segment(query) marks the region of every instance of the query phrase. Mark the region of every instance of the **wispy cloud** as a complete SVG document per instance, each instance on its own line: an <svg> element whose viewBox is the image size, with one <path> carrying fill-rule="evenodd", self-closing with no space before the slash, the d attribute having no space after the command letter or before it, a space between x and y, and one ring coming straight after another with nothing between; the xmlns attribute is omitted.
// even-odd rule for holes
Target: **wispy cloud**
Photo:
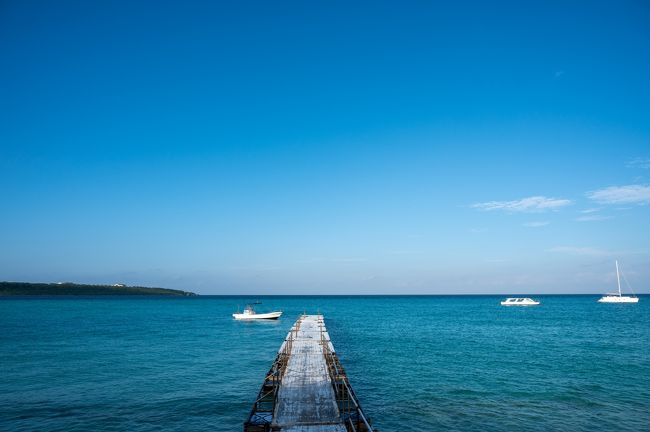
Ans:
<svg viewBox="0 0 650 432"><path fill-rule="evenodd" d="M601 249L589 247L562 246L561 246L548 249L549 252L562 253L574 255L589 256L607 256L612 254L607 251Z"/></svg>
<svg viewBox="0 0 650 432"><path fill-rule="evenodd" d="M646 158L639 157L632 159L626 163L626 167L631 168L650 169L650 158Z"/></svg>
<svg viewBox="0 0 650 432"><path fill-rule="evenodd" d="M546 221L531 221L533 222L528 222L523 224L523 226L528 227L534 228L546 226L550 224L550 222Z"/></svg>
<svg viewBox="0 0 650 432"><path fill-rule="evenodd" d="M543 196L533 196L518 200L508 201L493 201L473 204L471 207L477 209L487 211L493 211L497 210L509 212L542 212L552 210L557 210L568 205L572 204L572 200L564 199L550 198Z"/></svg>
<svg viewBox="0 0 650 432"><path fill-rule="evenodd" d="M601 210L601 208L588 208L590 209L581 210L580 213L587 214L593 213L597 212Z"/></svg>
<svg viewBox="0 0 650 432"><path fill-rule="evenodd" d="M627 185L625 186L613 186L589 192L586 194L588 198L601 204L650 204L650 186L642 185Z"/></svg>
<svg viewBox="0 0 650 432"><path fill-rule="evenodd" d="M605 221L604 220L612 219L612 217L610 216L599 215L591 214L590 214L585 216L581 216L575 219L575 221L580 222Z"/></svg>

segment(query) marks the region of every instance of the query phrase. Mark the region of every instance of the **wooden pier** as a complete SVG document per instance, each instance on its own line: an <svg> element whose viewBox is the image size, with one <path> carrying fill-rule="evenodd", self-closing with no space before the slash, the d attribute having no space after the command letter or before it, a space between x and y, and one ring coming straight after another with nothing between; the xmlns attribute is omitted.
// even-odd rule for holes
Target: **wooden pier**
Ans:
<svg viewBox="0 0 650 432"><path fill-rule="evenodd" d="M344 370L340 363L325 327L322 315L302 315L292 327L280 348L276 358L265 378L264 382L247 420L244 424L244 432L265 432L274 431L297 432L373 432L373 429L365 416L349 383Z"/></svg>

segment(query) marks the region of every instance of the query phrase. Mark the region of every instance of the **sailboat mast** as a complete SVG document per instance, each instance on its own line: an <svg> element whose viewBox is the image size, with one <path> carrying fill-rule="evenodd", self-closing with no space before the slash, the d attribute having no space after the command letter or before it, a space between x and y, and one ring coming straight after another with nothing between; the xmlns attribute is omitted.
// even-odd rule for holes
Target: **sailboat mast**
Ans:
<svg viewBox="0 0 650 432"><path fill-rule="evenodd" d="M617 280L618 286L619 296L620 298L622 294L621 293L620 279L619 272L618 262L617 260L615 261L616 263Z"/></svg>

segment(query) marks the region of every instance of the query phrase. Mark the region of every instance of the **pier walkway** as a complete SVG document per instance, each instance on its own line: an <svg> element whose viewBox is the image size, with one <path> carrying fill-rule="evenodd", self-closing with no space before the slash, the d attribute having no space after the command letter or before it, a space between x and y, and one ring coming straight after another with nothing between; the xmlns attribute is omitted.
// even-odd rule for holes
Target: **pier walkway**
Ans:
<svg viewBox="0 0 650 432"><path fill-rule="evenodd" d="M275 431L298 432L372 432L372 427L364 415L337 357L325 327L322 315L302 315L293 326L279 350L277 357L267 375L248 419L244 424L244 432L262 432Z"/></svg>
<svg viewBox="0 0 650 432"><path fill-rule="evenodd" d="M322 315L309 315L303 317L292 343L291 354L278 392L273 421L273 425L285 425L282 430L299 431L317 431L346 432L340 417L334 391L321 345L321 337Z"/></svg>

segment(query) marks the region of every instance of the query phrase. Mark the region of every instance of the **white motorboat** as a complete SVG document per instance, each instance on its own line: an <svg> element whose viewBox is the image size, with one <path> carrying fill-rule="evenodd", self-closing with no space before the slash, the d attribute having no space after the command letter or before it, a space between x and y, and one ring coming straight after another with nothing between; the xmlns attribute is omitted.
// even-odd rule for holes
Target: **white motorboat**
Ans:
<svg viewBox="0 0 650 432"><path fill-rule="evenodd" d="M617 260L616 263L617 280L618 288L618 293L610 293L606 294L597 301L603 303L638 303L639 299L635 296L623 296L621 292L620 277L618 262Z"/></svg>
<svg viewBox="0 0 650 432"><path fill-rule="evenodd" d="M507 299L503 301L502 300L500 304L504 306L533 306L541 304L539 303L541 302L528 298L507 298Z"/></svg>
<svg viewBox="0 0 650 432"><path fill-rule="evenodd" d="M252 306L248 305L242 313L236 313L232 314L233 318L237 320L245 320L274 319L278 319L282 315L282 311L276 311L265 313L256 313Z"/></svg>

